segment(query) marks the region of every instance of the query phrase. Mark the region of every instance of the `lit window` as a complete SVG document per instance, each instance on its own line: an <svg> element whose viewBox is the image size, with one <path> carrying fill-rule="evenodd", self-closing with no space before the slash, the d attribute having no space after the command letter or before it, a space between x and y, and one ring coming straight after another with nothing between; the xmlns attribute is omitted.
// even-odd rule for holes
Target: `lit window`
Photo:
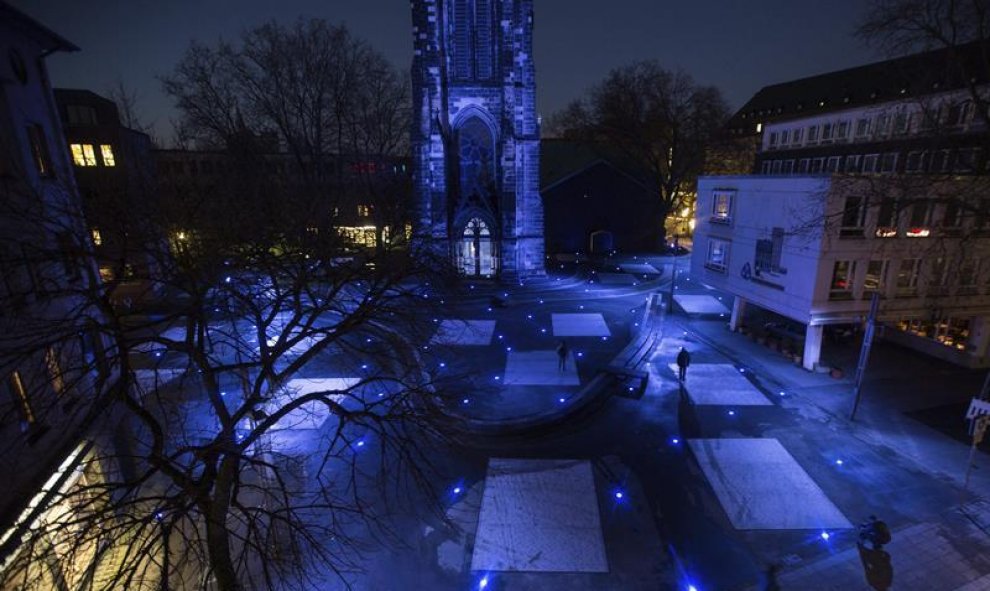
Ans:
<svg viewBox="0 0 990 591"><path fill-rule="evenodd" d="M357 212L359 217L369 217L371 213L371 206L362 204L357 206Z"/></svg>
<svg viewBox="0 0 990 591"><path fill-rule="evenodd" d="M65 383L63 377L62 370L58 359L58 355L53 347L48 347L45 354L45 362L53 388L57 394L62 394L65 390Z"/></svg>
<svg viewBox="0 0 990 591"><path fill-rule="evenodd" d="M830 299L849 299L852 295L856 265L854 261L836 261L834 265L832 280L830 286Z"/></svg>
<svg viewBox="0 0 990 591"><path fill-rule="evenodd" d="M101 246L103 242L101 233L98 228L94 228L90 230L93 243L96 246Z"/></svg>
<svg viewBox="0 0 990 591"><path fill-rule="evenodd" d="M896 200L891 198L885 198L880 202L875 235L880 238L888 238L897 236L898 232L899 217L898 212L898 205Z"/></svg>
<svg viewBox="0 0 990 591"><path fill-rule="evenodd" d="M19 371L13 371L8 378L8 386L14 397L17 401L21 411L23 421L27 424L32 424L36 420L25 388Z"/></svg>
<svg viewBox="0 0 990 591"><path fill-rule="evenodd" d="M884 260L869 260L864 280L864 292L868 293L884 291L886 283L886 277L888 265L888 261Z"/></svg>
<svg viewBox="0 0 990 591"><path fill-rule="evenodd" d="M722 223L726 224L731 222L732 208L732 204L735 191L715 191L713 194L713 204L711 221L717 223Z"/></svg>
<svg viewBox="0 0 990 591"><path fill-rule="evenodd" d="M707 258L704 266L710 269L725 273L728 267L730 245L730 241L714 238L709 239Z"/></svg>
<svg viewBox="0 0 990 591"><path fill-rule="evenodd" d="M115 160L113 151L112 146L107 144L100 145L102 159L104 166L111 167L115 167Z"/></svg>
<svg viewBox="0 0 990 591"><path fill-rule="evenodd" d="M93 167L97 165L94 148L92 144L71 144L70 148L72 155L74 164L83 167Z"/></svg>
<svg viewBox="0 0 990 591"><path fill-rule="evenodd" d="M928 237L931 233L930 226L932 207L932 203L925 200L920 200L911 207L908 228L905 235L912 238L923 237Z"/></svg>

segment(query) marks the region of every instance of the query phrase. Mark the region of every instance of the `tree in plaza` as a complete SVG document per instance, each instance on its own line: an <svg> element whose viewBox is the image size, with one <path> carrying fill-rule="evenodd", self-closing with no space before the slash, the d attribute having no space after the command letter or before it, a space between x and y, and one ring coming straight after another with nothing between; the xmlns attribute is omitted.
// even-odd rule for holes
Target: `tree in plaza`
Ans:
<svg viewBox="0 0 990 591"><path fill-rule="evenodd" d="M389 534L384 517L395 501L429 495L429 446L443 438L442 391L420 357L416 344L425 341L430 260L390 240L355 258L346 239L334 230L334 207L350 189L340 156L345 153L361 162L388 161L403 149L405 138L386 130L401 124L406 97L401 75L367 81L361 64L373 64L385 75L388 65L344 29L309 20L288 28L268 24L245 33L240 46L192 47L166 83L184 117L185 130L199 142L223 148L225 173L199 182L167 184L150 221L170 238L168 250L155 243L121 252L121 256L155 257L157 264L134 267L165 296L153 307L131 315L117 306L92 261L93 247L78 213L70 208L17 207L7 199L0 219L41 225L67 239L53 245L12 232L0 233L3 262L31 269L31 273L72 272L71 281L46 283L45 298L73 303L54 315L5 316L0 361L4 368L57 351L59 387L67 391L95 380L76 407L88 411L86 438L97 443L79 454L73 478L50 485L42 502L0 540L0 588L84 586L100 589L179 588L321 588L327 576L358 568L365 539ZM269 132L289 151L293 166L281 172L273 168L265 136ZM33 420L39 424L63 410L64 398L49 408L33 408ZM26 382L27 395L52 386L50 377ZM400 207L383 208L393 227L400 227ZM388 183L370 175L364 182Z"/></svg>
<svg viewBox="0 0 990 591"><path fill-rule="evenodd" d="M706 146L728 118L728 108L718 88L699 85L686 72L665 70L657 61L642 61L613 70L582 99L574 102L554 117L551 123L552 132L567 138L592 142L603 150L622 159L625 166L646 176L656 195L657 232L659 244L665 243L664 221L683 204L685 199L694 193L694 182L703 169Z"/></svg>

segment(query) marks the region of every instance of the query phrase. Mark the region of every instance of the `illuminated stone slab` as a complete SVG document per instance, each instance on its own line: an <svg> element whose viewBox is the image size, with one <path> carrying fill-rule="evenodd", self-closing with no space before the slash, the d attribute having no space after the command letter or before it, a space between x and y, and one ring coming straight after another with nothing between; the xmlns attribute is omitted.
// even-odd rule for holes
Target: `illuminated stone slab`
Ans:
<svg viewBox="0 0 990 591"><path fill-rule="evenodd" d="M659 275L660 271L650 264L640 263L627 263L619 265L623 272L638 275Z"/></svg>
<svg viewBox="0 0 990 591"><path fill-rule="evenodd" d="M844 529L853 527L849 521L781 444L777 439L695 439L688 442L695 457L734 527L741 530Z"/></svg>
<svg viewBox="0 0 990 591"><path fill-rule="evenodd" d="M360 379L355 377L333 377L331 378L313 378L289 380L279 394L266 404L266 410L271 414L297 398L312 393L338 391L344 391L359 383ZM274 429L319 429L330 416L330 411L324 403L313 401L302 404L275 423ZM339 401L345 398L346 394L335 394L330 396L331 400Z"/></svg>
<svg viewBox="0 0 990 591"><path fill-rule="evenodd" d="M555 350L550 351L512 351L508 353L505 373L502 381L504 385L535 386L576 386L580 384L573 353L569 352L565 371L560 371L559 366L559 357Z"/></svg>
<svg viewBox="0 0 990 591"><path fill-rule="evenodd" d="M621 273L597 273L596 277L601 284L617 284L630 285L637 282L637 278L632 275Z"/></svg>
<svg viewBox="0 0 990 591"><path fill-rule="evenodd" d="M441 321L437 331L431 340L431 344L442 345L475 346L485 346L491 343L497 321L491 320L466 320L448 319Z"/></svg>
<svg viewBox="0 0 990 591"><path fill-rule="evenodd" d="M533 460L492 458L489 463L470 569L476 571L589 572L609 572L601 527L598 503L590 461L573 460Z"/></svg>
<svg viewBox="0 0 990 591"><path fill-rule="evenodd" d="M703 364L693 363L688 366L685 388L694 405L733 406L769 406L773 403L741 373L737 368L730 364ZM675 361L667 365L675 375L679 372Z"/></svg>
<svg viewBox="0 0 990 591"><path fill-rule="evenodd" d="M559 337L592 337L611 336L610 331L602 315L598 313L563 313L552 315L553 335Z"/></svg>
<svg viewBox="0 0 990 591"><path fill-rule="evenodd" d="M719 300L715 297L706 295L674 295L675 302L688 314L730 314L729 309Z"/></svg>

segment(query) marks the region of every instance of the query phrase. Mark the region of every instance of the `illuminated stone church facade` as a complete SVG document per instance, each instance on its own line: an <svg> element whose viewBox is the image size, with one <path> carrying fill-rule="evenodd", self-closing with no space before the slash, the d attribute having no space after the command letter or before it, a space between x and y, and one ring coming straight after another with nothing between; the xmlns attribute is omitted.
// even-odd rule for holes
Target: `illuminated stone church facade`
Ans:
<svg viewBox="0 0 990 591"><path fill-rule="evenodd" d="M533 62L533 0L413 0L414 45L413 71L414 126L412 140L415 170L416 234L438 253L446 255L462 276L520 279L544 274L543 210L539 190L539 122L535 106L535 70Z"/></svg>

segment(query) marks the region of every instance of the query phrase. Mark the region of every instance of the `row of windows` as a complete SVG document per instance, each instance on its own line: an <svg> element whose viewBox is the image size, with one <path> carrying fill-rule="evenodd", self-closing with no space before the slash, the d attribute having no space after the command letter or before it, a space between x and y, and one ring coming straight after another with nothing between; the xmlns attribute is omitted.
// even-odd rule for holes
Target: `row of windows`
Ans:
<svg viewBox="0 0 990 591"><path fill-rule="evenodd" d="M875 116L862 116L855 119L838 119L824 123L772 131L768 133L767 143L768 149L814 145L848 141L852 137L857 140L880 139L895 135L926 132L938 127L959 128L968 125L973 119L974 110L970 101L961 101L956 103L910 112L904 107L893 113L881 113Z"/></svg>
<svg viewBox="0 0 990 591"><path fill-rule="evenodd" d="M904 158L903 171L907 173L970 173L979 172L983 167L982 150L978 148L965 148L954 150L911 151L906 154L895 152L780 160L763 160L760 173L770 175L839 173L886 174L898 172L900 160Z"/></svg>
<svg viewBox="0 0 990 591"><path fill-rule="evenodd" d="M834 262L829 291L829 299L834 300L854 299L858 290L862 298L872 297L875 292L885 296L902 297L915 297L919 295L920 277L924 274L924 290L926 295L975 295L978 291L982 269L981 259L970 257L952 260L942 256L924 261L919 258L902 259L894 261L886 259L861 261L853 260L840 260Z"/></svg>
<svg viewBox="0 0 990 591"><path fill-rule="evenodd" d="M949 199L940 204L939 201L927 199L906 199L884 198L874 205L864 196L847 196L844 201L839 228L839 235L843 238L863 237L866 233L867 215L871 207L877 211L872 234L879 238L891 238L901 236L912 238L922 238L931 236L937 225L942 235L957 235L964 223L964 206L959 200ZM990 220L990 212L982 208L975 211L972 226L976 229L982 229Z"/></svg>
<svg viewBox="0 0 990 591"><path fill-rule="evenodd" d="M92 144L74 144L69 145L73 161L76 166L83 167L95 167L101 164L97 160L96 146ZM98 144L100 159L102 165L106 167L113 167L116 165L113 147L109 144Z"/></svg>
<svg viewBox="0 0 990 591"><path fill-rule="evenodd" d="M925 291L927 295L975 295L978 291L981 273L984 269L980 259L971 257L953 260L943 257L927 260L925 265L919 257L893 261L888 259L859 261L855 260L840 260L834 262L829 289L829 300L852 300L857 294L868 299L875 292L886 296L903 297L917 297L919 293L919 279L923 270L926 274ZM731 245L731 240L713 237L708 240L705 268L722 273L728 273ZM990 282L990 274L986 274L986 282Z"/></svg>

